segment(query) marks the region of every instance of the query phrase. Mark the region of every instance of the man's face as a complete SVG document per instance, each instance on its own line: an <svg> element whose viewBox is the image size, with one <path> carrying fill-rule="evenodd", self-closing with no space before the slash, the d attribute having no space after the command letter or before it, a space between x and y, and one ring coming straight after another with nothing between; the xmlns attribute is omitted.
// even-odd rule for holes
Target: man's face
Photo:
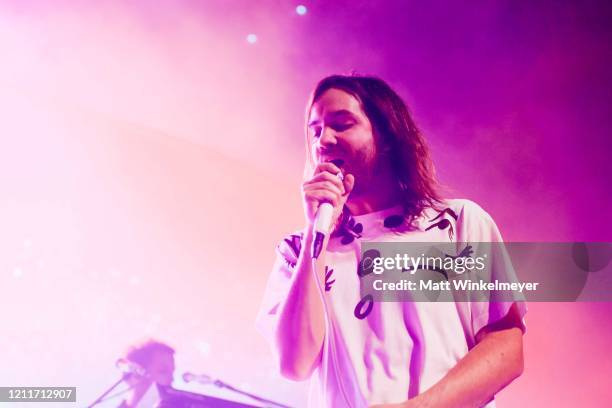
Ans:
<svg viewBox="0 0 612 408"><path fill-rule="evenodd" d="M339 159L343 160L342 170L346 174L353 174L355 178L355 185L352 194L356 195L361 194L369 189L376 170L377 158L377 150L374 132L371 123L362 109L360 102L352 95L344 91L332 88L323 93L320 97L312 106L308 122L308 135L313 160L317 163Z"/></svg>
<svg viewBox="0 0 612 408"><path fill-rule="evenodd" d="M168 386L172 384L175 367L173 354L165 351L156 351L146 369L151 380L156 383L164 386Z"/></svg>

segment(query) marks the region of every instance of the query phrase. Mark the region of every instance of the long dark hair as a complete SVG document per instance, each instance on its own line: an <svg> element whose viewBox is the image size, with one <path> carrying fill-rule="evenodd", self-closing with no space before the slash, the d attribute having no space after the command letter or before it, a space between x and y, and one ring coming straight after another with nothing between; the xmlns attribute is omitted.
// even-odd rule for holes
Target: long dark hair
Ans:
<svg viewBox="0 0 612 408"><path fill-rule="evenodd" d="M308 120L312 106L325 91L333 88L347 92L357 99L376 132L381 138L382 145L389 150L388 155L392 170L396 178L401 194L405 215L417 218L426 207L437 207L441 200L438 190L439 186L435 176L435 171L428 146L423 136L417 127L406 105L399 95L384 81L376 77L355 75L332 75L322 79L316 86L312 94L306 110L306 116ZM307 151L311 148L307 137Z"/></svg>

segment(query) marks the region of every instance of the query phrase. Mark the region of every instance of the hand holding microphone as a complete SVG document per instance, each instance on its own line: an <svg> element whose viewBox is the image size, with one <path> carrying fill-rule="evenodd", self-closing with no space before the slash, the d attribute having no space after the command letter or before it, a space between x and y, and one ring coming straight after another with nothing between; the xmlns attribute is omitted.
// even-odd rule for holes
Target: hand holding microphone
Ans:
<svg viewBox="0 0 612 408"><path fill-rule="evenodd" d="M317 258L322 249L322 245L326 235L330 232L331 227L335 224L342 211L344 205L354 186L354 177L350 174L343 176L341 169L343 162L342 160L335 160L332 162L325 162L319 163L315 169L314 175L312 179L305 182L302 187L302 191L306 216L308 225L312 227L314 236L313 249L313 258Z"/></svg>

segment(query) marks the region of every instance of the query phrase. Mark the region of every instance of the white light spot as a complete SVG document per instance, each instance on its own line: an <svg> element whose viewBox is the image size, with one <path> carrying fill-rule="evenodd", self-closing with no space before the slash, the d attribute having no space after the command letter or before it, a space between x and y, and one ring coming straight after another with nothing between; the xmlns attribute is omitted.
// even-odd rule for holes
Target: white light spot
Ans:
<svg viewBox="0 0 612 408"><path fill-rule="evenodd" d="M296 13L299 15L305 15L307 12L307 7L301 4L296 7Z"/></svg>
<svg viewBox="0 0 612 408"><path fill-rule="evenodd" d="M199 341L196 346L201 355L205 357L208 357L210 353L211 347L209 343L204 341Z"/></svg>
<svg viewBox="0 0 612 408"><path fill-rule="evenodd" d="M22 277L23 273L22 269L20 267L16 267L13 271L13 276L18 279Z"/></svg>
<svg viewBox="0 0 612 408"><path fill-rule="evenodd" d="M251 33L247 35L246 39L248 43L253 44L257 42L257 37L256 35Z"/></svg>

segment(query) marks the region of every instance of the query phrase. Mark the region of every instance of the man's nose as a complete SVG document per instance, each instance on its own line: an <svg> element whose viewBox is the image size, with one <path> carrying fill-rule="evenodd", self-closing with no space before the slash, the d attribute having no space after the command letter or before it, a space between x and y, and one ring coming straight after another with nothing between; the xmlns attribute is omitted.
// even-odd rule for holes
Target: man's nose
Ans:
<svg viewBox="0 0 612 408"><path fill-rule="evenodd" d="M323 148L325 148L336 144L337 142L336 135L333 129L329 128L330 127L326 127L321 130L321 134L318 140L318 144Z"/></svg>

